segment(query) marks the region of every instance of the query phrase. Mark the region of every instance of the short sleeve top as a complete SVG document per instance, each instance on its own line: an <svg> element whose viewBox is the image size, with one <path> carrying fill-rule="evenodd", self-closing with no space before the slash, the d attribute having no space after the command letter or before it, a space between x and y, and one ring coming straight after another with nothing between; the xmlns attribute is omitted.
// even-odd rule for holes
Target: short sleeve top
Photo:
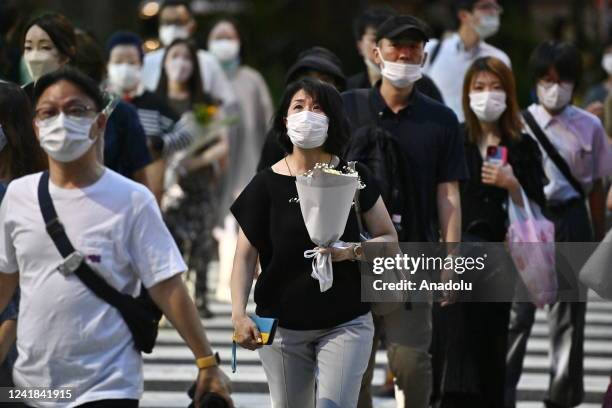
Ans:
<svg viewBox="0 0 612 408"><path fill-rule="evenodd" d="M333 263L333 286L328 290L320 293L319 282L311 277L311 259L304 258L303 252L316 246L310 239L301 212L299 203L294 200L298 195L294 177L278 174L268 166L255 176L232 205L231 210L249 241L258 251L262 270L255 287L256 313L260 316L278 318L280 327L296 330L312 330L329 328L351 320L369 311L369 304L361 302L359 263L348 261ZM372 208L380 195L372 176L365 166L357 164L356 168L365 187L358 195L362 211L366 212ZM359 242L359 230L355 211L352 207L344 233L340 239L346 242ZM342 159L337 168L341 168L346 164Z"/></svg>

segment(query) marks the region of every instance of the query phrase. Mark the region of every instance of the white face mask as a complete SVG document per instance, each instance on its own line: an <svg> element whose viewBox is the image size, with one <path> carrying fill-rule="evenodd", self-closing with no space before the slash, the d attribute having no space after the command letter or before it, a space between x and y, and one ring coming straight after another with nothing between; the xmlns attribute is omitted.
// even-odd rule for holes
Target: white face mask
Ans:
<svg viewBox="0 0 612 408"><path fill-rule="evenodd" d="M382 62L381 75L389 81L395 88L405 88L419 80L422 76L421 64L414 64L400 63L385 61L382 56L382 52L378 48L379 55Z"/></svg>
<svg viewBox="0 0 612 408"><path fill-rule="evenodd" d="M234 60L237 58L240 50L240 42L236 40L228 39L218 39L209 41L208 46L210 52L221 62L226 62Z"/></svg>
<svg viewBox="0 0 612 408"><path fill-rule="evenodd" d="M556 83L552 85L546 86L540 82L537 86L537 94L539 102L546 108L553 111L559 110L569 104L571 100L574 86L573 84L564 83L560 84Z"/></svg>
<svg viewBox="0 0 612 408"><path fill-rule="evenodd" d="M185 39L189 38L189 31L186 26L173 24L171 25L161 25L159 29L159 38L162 44L167 47L174 41L178 39Z"/></svg>
<svg viewBox="0 0 612 408"><path fill-rule="evenodd" d="M328 126L329 121L326 115L308 111L304 111L287 116L287 129L287 133L293 145L305 149L311 149L319 147L323 145L327 139Z"/></svg>
<svg viewBox="0 0 612 408"><path fill-rule="evenodd" d="M24 58L28 72L32 79L36 81L44 75L55 71L59 69L61 65L60 64L59 59L55 52L34 50L35 51L26 51L24 54Z"/></svg>
<svg viewBox="0 0 612 408"><path fill-rule="evenodd" d="M180 57L168 60L166 64L166 72L169 79L176 82L185 82L189 79L192 74L193 70L193 65L191 61L187 59Z"/></svg>
<svg viewBox="0 0 612 408"><path fill-rule="evenodd" d="M506 109L506 93L503 91L479 91L475 92L470 92L469 96L470 100L470 107L479 120L485 122L489 123L497 121Z"/></svg>
<svg viewBox="0 0 612 408"><path fill-rule="evenodd" d="M116 91L122 93L131 91L137 88L141 81L142 71L140 67L138 66L126 63L116 64L111 62L108 66L108 76L111 87Z"/></svg>
<svg viewBox="0 0 612 408"><path fill-rule="evenodd" d="M498 32L500 25L500 18L499 14L484 14L479 16L479 22L474 25L474 29L478 35L483 40L490 37L494 35Z"/></svg>
<svg viewBox="0 0 612 408"><path fill-rule="evenodd" d="M612 53L607 53L609 54L605 54L602 60L602 66L605 71L610 75L612 75Z"/></svg>
<svg viewBox="0 0 612 408"><path fill-rule="evenodd" d="M89 137L93 123L95 122L96 118L81 118L70 116L66 116L62 111L59 115L40 121L36 121L39 132L40 145L50 157L57 161L66 163L74 161L80 158L88 151L95 141Z"/></svg>

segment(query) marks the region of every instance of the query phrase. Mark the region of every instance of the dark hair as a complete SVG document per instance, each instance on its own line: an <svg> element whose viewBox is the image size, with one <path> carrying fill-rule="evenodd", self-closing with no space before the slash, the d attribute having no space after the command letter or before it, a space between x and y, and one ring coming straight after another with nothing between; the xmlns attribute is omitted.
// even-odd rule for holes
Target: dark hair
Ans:
<svg viewBox="0 0 612 408"><path fill-rule="evenodd" d="M178 7L182 6L186 8L190 15L193 16L193 11L191 7L190 1L182 0L163 0L160 6L159 12L159 16L165 8L170 7Z"/></svg>
<svg viewBox="0 0 612 408"><path fill-rule="evenodd" d="M91 32L79 29L76 30L77 47L76 62L72 65L95 81L97 84L101 83L106 74L106 62L103 49L95 37Z"/></svg>
<svg viewBox="0 0 612 408"><path fill-rule="evenodd" d="M32 110L29 98L20 86L12 83L0 81L0 124L7 139L7 144L0 152L0 165L3 169L3 176L8 176L9 180L40 171L46 168L47 164L46 156L39 144L32 125Z"/></svg>
<svg viewBox="0 0 612 408"><path fill-rule="evenodd" d="M104 106L104 101L97 84L89 77L77 69L72 67L67 66L59 69L51 73L44 75L36 82L34 90L34 107L36 107L39 99L47 88L63 80L73 83L76 86L84 93L93 100L97 111L101 111Z"/></svg>
<svg viewBox="0 0 612 408"><path fill-rule="evenodd" d="M189 39L175 39L166 49L162 61L162 66L160 78L156 92L161 97L166 101L168 98L168 78L165 69L165 65L168 54L173 47L183 44L189 49L190 56L193 68L193 72L188 82L188 88L190 91L191 104L202 102L209 102L210 98L205 95L203 89L203 81L200 72L200 68L195 45Z"/></svg>
<svg viewBox="0 0 612 408"><path fill-rule="evenodd" d="M470 106L470 102L469 95L473 80L478 73L483 72L489 72L498 77L506 95L506 109L498 120L503 140L515 141L520 139L522 125L519 105L518 105L516 89L514 77L512 71L505 63L498 59L493 57L481 57L475 61L468 70L464 79L462 103L465 114L465 120L468 131L468 138L471 143L477 144L481 141L483 134L479 121Z"/></svg>
<svg viewBox="0 0 612 408"><path fill-rule="evenodd" d="M583 67L581 54L576 46L567 42L558 42L550 40L540 44L534 51L531 56L529 62L530 71L533 81L536 82L547 74L550 68L554 67L561 79L565 81L571 81L577 86L582 76Z"/></svg>
<svg viewBox="0 0 612 408"><path fill-rule="evenodd" d="M120 31L114 33L108 40L106 45L107 59L110 59L110 55L112 51L116 46L123 45L128 45L135 46L138 51L141 64L144 58L143 42L140 36L132 32L124 32Z"/></svg>
<svg viewBox="0 0 612 408"><path fill-rule="evenodd" d="M456 0L454 6L456 12L463 10L472 11L473 11L474 7L478 0Z"/></svg>
<svg viewBox="0 0 612 408"><path fill-rule="evenodd" d="M372 27L376 29L378 26L390 17L397 14L395 10L387 6L371 6L364 11L353 21L353 33L356 41L359 41L365 33L368 27Z"/></svg>
<svg viewBox="0 0 612 408"><path fill-rule="evenodd" d="M288 85L283 95L273 120L272 125L272 131L280 144L287 153L293 152L293 144L288 136L285 122L290 104L293 97L298 91L303 90L317 102L329 120L328 137L323 147L324 151L341 157L346 149L346 145L349 139L349 128L348 121L344 113L343 102L339 92L332 85L316 79L310 78L303 78Z"/></svg>
<svg viewBox="0 0 612 408"><path fill-rule="evenodd" d="M76 41L75 30L70 20L63 15L56 13L46 13L31 20L26 27L24 31L22 45L25 44L25 38L29 29L35 25L39 27L48 34L53 43L59 52L71 60L71 61L75 59L77 46Z"/></svg>

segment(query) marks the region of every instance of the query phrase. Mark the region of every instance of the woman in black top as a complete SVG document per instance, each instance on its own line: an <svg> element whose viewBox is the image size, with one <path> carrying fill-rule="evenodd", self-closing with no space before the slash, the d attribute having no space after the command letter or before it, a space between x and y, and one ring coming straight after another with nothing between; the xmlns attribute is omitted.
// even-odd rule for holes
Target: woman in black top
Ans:
<svg viewBox="0 0 612 408"><path fill-rule="evenodd" d="M538 145L529 136L521 133L522 125L518 107L512 71L501 61L492 57L485 57L475 61L465 77L463 99L466 122L463 128L466 145L466 157L470 178L461 185L463 241L484 242L501 242L505 241L508 224L508 197L518 206L524 206L521 194L521 187L530 201L543 207L545 200L543 190L544 175ZM446 316L445 338L443 378L440 385L438 400L440 407L484 407L504 407L505 361L507 344L510 302L480 303L454 303L444 309ZM511 262L500 246L499 251L488 247L487 279L474 282L477 293L495 293L500 296L499 285L509 288L508 297L510 301L516 272L507 269ZM487 161L487 150L493 146L507 148L507 163L501 165Z"/></svg>
<svg viewBox="0 0 612 408"><path fill-rule="evenodd" d="M313 248L299 206L294 176L309 171L317 163L330 163L339 170L347 164L337 156L344 148L348 134L340 95L332 86L315 79L302 79L288 86L272 126L288 154L284 159L258 173L230 208L241 228L239 234L232 275L232 318L238 343L252 351L262 346L258 331L245 312L258 257L262 270L254 290L258 316L279 318L279 326L274 343L259 350L269 384L274 406L315 407L315 380L317 380L318 406L356 407L362 375L368 362L372 341L373 329L369 305L361 302L359 263L350 262L361 256L358 244L352 244L346 249L332 249L333 271L333 286L325 292L320 291L319 282L311 277L311 260L304 258L303 252ZM366 228L378 242L394 242L398 238L372 178L364 166L356 165L364 187L360 192L359 199ZM359 229L355 213L352 209L341 241L359 242Z"/></svg>

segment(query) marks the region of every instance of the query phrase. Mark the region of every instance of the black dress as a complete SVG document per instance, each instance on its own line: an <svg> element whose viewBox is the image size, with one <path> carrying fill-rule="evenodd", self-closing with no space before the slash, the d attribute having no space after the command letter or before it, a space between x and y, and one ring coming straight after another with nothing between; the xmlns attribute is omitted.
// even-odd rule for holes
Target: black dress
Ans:
<svg viewBox="0 0 612 408"><path fill-rule="evenodd" d="M438 318L443 327L437 334L435 353L441 362L436 386L435 407L495 408L504 406L505 378L505 361L507 346L510 302L459 303L440 309ZM501 242L505 240L508 222L507 210L508 190L483 184L481 180L482 157L477 145L467 142L468 138L464 136L466 158L470 179L461 184L462 230L464 241L487 242ZM527 135L521 135L520 140L502 143L508 150L508 162L512 167L515 175L528 197L542 207L546 201L543 191L545 177L541 163L541 156L537 144ZM513 279L517 276L515 271L501 271ZM513 281L508 283L508 288L514 288ZM500 252L495 257L508 256ZM492 267L492 273L500 273Z"/></svg>
<svg viewBox="0 0 612 408"><path fill-rule="evenodd" d="M361 302L360 273L358 263L349 261L333 263L333 286L325 292L320 291L319 282L311 277L311 259L304 258L303 252L316 247L310 239L301 212L299 203L294 200L298 196L294 177L277 174L269 167L257 173L232 206L231 210L249 241L258 251L262 271L256 283L254 297L257 306L256 313L260 316L278 318L280 327L296 330L306 330L327 329L357 318L370 310L369 304ZM358 164L356 168L365 187L358 195L363 212L370 210L379 197L379 193L367 168ZM340 239L346 242L359 242L359 231L355 210L351 209L344 233ZM337 169L346 165L342 160Z"/></svg>

